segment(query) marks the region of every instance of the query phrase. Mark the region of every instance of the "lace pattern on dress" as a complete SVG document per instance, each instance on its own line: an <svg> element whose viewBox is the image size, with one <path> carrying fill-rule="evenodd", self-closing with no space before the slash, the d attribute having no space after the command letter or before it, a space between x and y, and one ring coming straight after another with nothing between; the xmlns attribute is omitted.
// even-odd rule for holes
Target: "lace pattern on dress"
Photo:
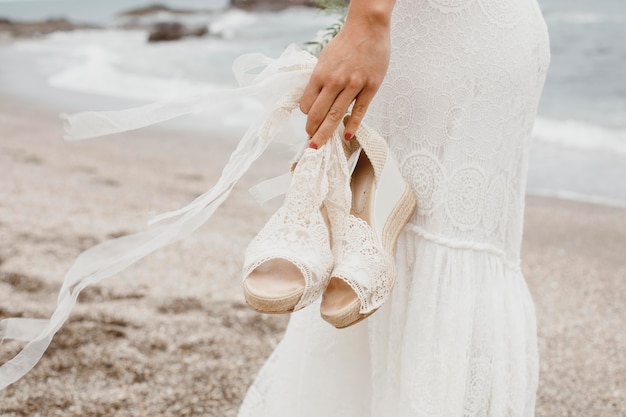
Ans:
<svg viewBox="0 0 626 417"><path fill-rule="evenodd" d="M393 51L388 73L371 106L368 122L387 138L403 174L417 198L419 205L411 222L432 234L473 242L486 242L504 251L511 262L519 261L521 241L526 155L533 123L550 59L546 27L536 1L498 0L420 0L413 2L398 1L393 16L392 35Z"/></svg>

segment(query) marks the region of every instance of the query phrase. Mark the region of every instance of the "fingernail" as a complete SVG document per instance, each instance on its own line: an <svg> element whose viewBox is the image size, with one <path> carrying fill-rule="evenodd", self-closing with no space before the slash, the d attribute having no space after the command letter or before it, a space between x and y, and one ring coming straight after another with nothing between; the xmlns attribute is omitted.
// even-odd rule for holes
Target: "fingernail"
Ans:
<svg viewBox="0 0 626 417"><path fill-rule="evenodd" d="M316 143L312 142L310 142L309 147L310 148L318 150L316 149L318 149L318 145Z"/></svg>
<svg viewBox="0 0 626 417"><path fill-rule="evenodd" d="M349 141L352 137L353 135L350 133L346 132L344 136L345 140Z"/></svg>

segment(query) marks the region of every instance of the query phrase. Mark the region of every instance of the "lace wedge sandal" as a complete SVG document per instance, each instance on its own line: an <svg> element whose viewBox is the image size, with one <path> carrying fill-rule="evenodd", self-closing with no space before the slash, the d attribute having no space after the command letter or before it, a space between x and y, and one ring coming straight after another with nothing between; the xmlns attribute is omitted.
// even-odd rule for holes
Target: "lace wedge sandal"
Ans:
<svg viewBox="0 0 626 417"><path fill-rule="evenodd" d="M333 259L329 241L328 225L324 214L322 205L328 190L328 180L326 174L328 159L328 150L323 147L319 150L306 149L295 165L289 190L281 207L270 219L248 246L245 254L243 290L247 304L255 310L264 313L288 313L306 307L320 296L328 283L333 264Z"/></svg>
<svg viewBox="0 0 626 417"><path fill-rule="evenodd" d="M354 139L361 145L355 167L351 172L347 163L343 165L345 176L344 185L331 182L326 204L331 224L332 246L335 263L328 286L322 295L321 312L322 318L337 328L348 327L364 319L376 311L388 297L395 282L395 247L400 233L416 209L416 199L400 173L384 139L374 131L362 125L357 131Z"/></svg>

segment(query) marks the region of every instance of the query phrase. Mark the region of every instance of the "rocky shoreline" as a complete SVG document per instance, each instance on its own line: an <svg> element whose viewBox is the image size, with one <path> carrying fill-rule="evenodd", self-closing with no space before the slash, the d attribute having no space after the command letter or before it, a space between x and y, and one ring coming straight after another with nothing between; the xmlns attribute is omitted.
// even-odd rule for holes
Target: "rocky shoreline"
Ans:
<svg viewBox="0 0 626 417"><path fill-rule="evenodd" d="M153 42L177 40L189 36L196 36L219 35L211 33L206 25L195 26L191 27L177 20L177 16L212 14L216 11L197 9L182 9L169 7L161 4L154 4L147 6L123 11L117 16L125 21L121 24L114 26L123 29L145 29L149 31L148 41ZM0 17L0 38L32 38L59 31L69 31L81 29L102 29L102 26L88 23L73 22L65 18L51 18L40 21L18 21ZM229 8L241 9L246 11L265 12L271 12L280 11L294 6L307 7L320 7L314 0L231 0ZM158 16L162 15L166 20L157 22L143 23L141 18Z"/></svg>
<svg viewBox="0 0 626 417"><path fill-rule="evenodd" d="M79 29L97 29L102 27L97 25L72 22L64 18L53 18L40 21L29 22L19 21L15 21L0 17L0 37L19 38L40 36L59 31L69 31Z"/></svg>
<svg viewBox="0 0 626 417"><path fill-rule="evenodd" d="M296 6L313 7L319 7L319 5L316 1L310 0L280 0L276 1L266 0L231 0L230 3L231 7L237 8L249 11L279 11L287 8Z"/></svg>

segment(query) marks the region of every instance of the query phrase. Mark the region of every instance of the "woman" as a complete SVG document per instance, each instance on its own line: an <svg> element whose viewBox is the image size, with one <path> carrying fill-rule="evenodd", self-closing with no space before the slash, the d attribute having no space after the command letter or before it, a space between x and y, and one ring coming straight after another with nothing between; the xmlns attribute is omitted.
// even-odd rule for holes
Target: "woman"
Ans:
<svg viewBox="0 0 626 417"><path fill-rule="evenodd" d="M308 116L306 128L313 148L320 147L340 122L347 108L355 101L344 135L350 140L362 119L385 136L406 181L411 185L418 208L399 240L396 256L397 282L388 300L373 316L344 330L335 329L320 319L318 308L307 308L294 314L285 335L248 392L239 413L240 417L326 416L339 417L488 416L492 417L533 416L538 372L534 305L519 267L525 184L531 131L549 62L548 34L536 0L400 0L352 0L345 27L325 49L299 103ZM67 274L55 312L49 320L12 318L0 321L0 337L30 341L18 356L0 366L0 390L17 380L36 364L58 329L65 323L81 290L112 275L159 248L187 236L209 218L250 163L268 145L266 140L276 129L276 123L252 125L236 150L246 158L232 158L218 185L183 209L156 218L172 220L146 231L105 242L81 254ZM237 91L181 98L126 111L79 114L68 118L71 136L79 139L127 130L219 105L219 98L251 93L266 93L269 122L284 121L285 104L277 90L290 94L310 79L310 67L288 53L284 61L261 60L269 66L257 76L244 73L260 63L248 57L238 62L242 81L253 81ZM282 80L268 86L267 79Z"/></svg>
<svg viewBox="0 0 626 417"><path fill-rule="evenodd" d="M341 331L321 321L318 308L308 308L293 314L285 336L251 386L239 412L240 417L326 416L331 417L372 416L389 417L534 416L538 371L535 313L533 303L520 269L520 251L527 165L531 131L550 59L546 27L536 0L397 0L352 0L344 27L323 51L299 106L308 116L306 128L313 148L319 148L340 123L346 110L355 102L345 130L346 139L351 139L362 119L384 135L416 197L419 207L399 240L396 258L398 277L393 293L384 306L367 320Z"/></svg>

